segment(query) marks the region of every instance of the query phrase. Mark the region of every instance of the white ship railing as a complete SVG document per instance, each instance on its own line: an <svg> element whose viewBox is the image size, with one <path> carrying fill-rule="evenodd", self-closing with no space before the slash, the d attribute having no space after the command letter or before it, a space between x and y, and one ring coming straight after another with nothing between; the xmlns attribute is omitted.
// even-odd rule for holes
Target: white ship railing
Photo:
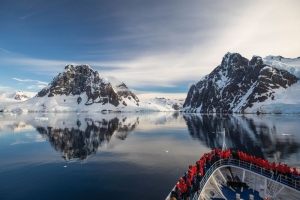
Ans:
<svg viewBox="0 0 300 200"><path fill-rule="evenodd" d="M237 166L248 170L266 177L285 185L296 190L300 191L300 185L299 176L294 178L290 178L285 175L281 175L275 176L273 172L262 167L260 167L252 163L246 162L240 160L230 159L222 159L220 160L215 162L205 173L200 183L199 190L195 193L191 199L194 200L198 200L202 190L204 187L206 183L215 170L223 166Z"/></svg>

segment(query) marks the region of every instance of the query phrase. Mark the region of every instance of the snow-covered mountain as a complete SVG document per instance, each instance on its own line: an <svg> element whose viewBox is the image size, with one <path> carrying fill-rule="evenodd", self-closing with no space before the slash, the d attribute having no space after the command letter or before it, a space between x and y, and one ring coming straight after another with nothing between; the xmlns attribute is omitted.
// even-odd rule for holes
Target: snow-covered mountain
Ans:
<svg viewBox="0 0 300 200"><path fill-rule="evenodd" d="M186 112L219 113L230 113L234 112L243 113L282 113L286 112L291 113L300 113L300 83L299 85L300 58L292 59L287 59L280 56L269 56L264 59L258 56L253 56L251 60L246 59L237 53L227 53L223 58L221 64L196 84L191 86L184 104L182 111Z"/></svg>
<svg viewBox="0 0 300 200"><path fill-rule="evenodd" d="M274 67L278 68L276 69L281 69L285 70L298 77L299 79L300 77L300 57L296 58L285 58L281 56L270 56L272 55L265 57L263 60L264 64Z"/></svg>
<svg viewBox="0 0 300 200"><path fill-rule="evenodd" d="M174 110L178 111L181 110L184 102L184 100L176 99L173 100L164 98L163 97L159 98L155 97L154 99L150 99L148 102L148 104L152 104L160 106L170 110Z"/></svg>
<svg viewBox="0 0 300 200"><path fill-rule="evenodd" d="M108 80L111 84L115 92L116 90L118 94L125 99L134 102L138 107L139 103L139 100L137 96L130 90L129 89L125 84L114 77L110 76L109 75Z"/></svg>
<svg viewBox="0 0 300 200"><path fill-rule="evenodd" d="M37 94L34 92L30 92L18 91L16 90L14 91L0 92L0 102L7 101L13 101L17 100L20 101L24 101L34 97Z"/></svg>
<svg viewBox="0 0 300 200"><path fill-rule="evenodd" d="M139 100L127 87L124 83L116 85L112 85L107 78L100 78L99 73L87 65L66 65L64 71L60 73L44 88L34 97L23 103L17 104L8 104L2 105L2 111L7 112L63 112L76 112L83 111L81 112L94 111L98 112L105 111L113 111L117 112L124 111L135 111L134 107L138 107Z"/></svg>
<svg viewBox="0 0 300 200"><path fill-rule="evenodd" d="M88 65L67 65L64 71L55 77L51 83L37 94L37 97L54 97L59 95L72 96L77 96L77 102L74 102L74 104L86 104L84 105L100 104L104 105L106 104L110 104L116 107L121 106L119 105L127 106L128 100L133 103L138 105L138 98L134 94L130 92L126 85L123 83L118 83L117 85L113 85L107 78L100 78L99 73L95 71Z"/></svg>
<svg viewBox="0 0 300 200"><path fill-rule="evenodd" d="M66 65L64 71L60 73L44 88L34 97L25 102L17 103L13 102L0 104L0 111L17 113L28 112L110 112L136 112L171 111L180 110L182 107L182 103L177 102L173 102L170 100L159 99L148 102L140 102L137 96L122 82L113 77L103 78L100 77L98 72L93 70L89 65Z"/></svg>

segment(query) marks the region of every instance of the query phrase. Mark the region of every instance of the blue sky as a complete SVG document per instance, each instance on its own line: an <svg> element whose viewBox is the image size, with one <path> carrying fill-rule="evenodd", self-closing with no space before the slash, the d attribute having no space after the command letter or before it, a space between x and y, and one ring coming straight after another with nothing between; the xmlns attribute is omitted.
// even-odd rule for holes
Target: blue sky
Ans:
<svg viewBox="0 0 300 200"><path fill-rule="evenodd" d="M299 41L300 29L300 0L288 0L279 2L269 1L241 1L237 0L219 1L190 1L168 0L163 1L123 0L98 1L94 0L79 1L75 0L0 0L0 90L21 90L37 92L54 78L68 63L88 64L95 70L99 71L100 77L114 76L136 91L152 93L174 93L179 95L186 94L190 86L212 71L221 61L226 52L238 52L249 59L255 54L264 57L268 55L281 55L287 57L300 57L300 45Z"/></svg>

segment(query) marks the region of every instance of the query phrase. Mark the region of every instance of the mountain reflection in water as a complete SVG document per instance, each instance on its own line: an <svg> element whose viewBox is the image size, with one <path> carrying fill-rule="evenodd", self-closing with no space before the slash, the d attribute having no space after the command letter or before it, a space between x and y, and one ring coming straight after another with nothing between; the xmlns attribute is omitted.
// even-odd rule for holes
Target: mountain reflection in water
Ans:
<svg viewBox="0 0 300 200"><path fill-rule="evenodd" d="M245 115L241 116L235 115L212 115L190 114L182 114L185 120L190 134L193 138L198 139L210 148L222 148L223 141L223 137L221 133L225 127L226 135L225 139L227 148L234 150L237 150L260 157L263 157L269 159L273 159L278 162L282 159L286 159L291 154L299 152L300 143L299 132L297 129L297 124L299 124L299 116L292 116L288 117L284 116L279 116L275 117L271 115L258 116L256 115Z"/></svg>
<svg viewBox="0 0 300 200"><path fill-rule="evenodd" d="M62 157L66 160L70 160L75 159L83 160L87 159L90 155L97 152L98 148L108 143L111 139L113 135L118 139L124 140L130 132L132 132L138 124L138 116L133 124L130 122L126 123L126 118L120 119L116 117L110 120L102 119L98 120L94 120L90 118L86 118L82 123L79 119L76 122L77 127L68 127L62 128L37 126L36 129L42 136L44 136L54 149L62 153ZM84 123L84 126L81 125Z"/></svg>
<svg viewBox="0 0 300 200"><path fill-rule="evenodd" d="M164 199L179 178L187 169L188 165L195 163L203 154L215 148L222 148L223 138L222 132L225 127L226 133L226 144L229 149L240 150L273 161L287 163L291 166L299 168L300 164L300 135L299 130L300 115L246 115L242 116L234 115L211 115L189 114L177 112L155 112L153 113L112 113L108 114L94 113L58 113L49 114L39 113L16 115L14 116L0 112L0 176L0 199L100 199L118 199ZM48 121L35 120L37 117L48 117ZM156 188L154 193L149 188Z"/></svg>

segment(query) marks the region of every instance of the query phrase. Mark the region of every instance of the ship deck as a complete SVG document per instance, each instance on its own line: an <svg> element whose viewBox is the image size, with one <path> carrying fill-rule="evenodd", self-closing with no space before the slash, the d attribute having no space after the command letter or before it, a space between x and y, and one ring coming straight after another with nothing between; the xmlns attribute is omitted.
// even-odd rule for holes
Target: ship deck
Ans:
<svg viewBox="0 0 300 200"><path fill-rule="evenodd" d="M299 199L298 197L300 193L300 181L297 179L291 179L282 175L275 176L269 171L250 163L232 159L225 160L220 160L213 164L207 171L201 181L199 190L191 196L192 200L204 200L210 199L215 200L248 199L261 200L265 197L269 197L269 199L277 199L294 200ZM253 194L253 199L249 196ZM236 198L238 194L239 198Z"/></svg>
<svg viewBox="0 0 300 200"><path fill-rule="evenodd" d="M229 200L232 199L236 199L236 195L237 193L240 194L240 199L248 200L251 194L254 198L256 200L262 200L264 199L260 197L258 192L252 189L243 189L243 191L240 190L240 188L231 190L229 187L223 186L221 192L222 190L223 195ZM224 200L221 198L212 198L212 200Z"/></svg>
<svg viewBox="0 0 300 200"><path fill-rule="evenodd" d="M300 187L299 180L288 179L287 177L281 175L277 177L275 177L269 172L260 167L254 167L251 163L245 162L238 160L230 160L220 160L220 163L217 163L210 168L208 170L201 182L201 189L198 194L195 194L192 199L194 200L203 199L211 199L215 200L222 199L239 199L235 197L238 193L240 195L240 199L250 199L250 195L253 195L253 199L257 200L257 199L261 200L265 196L266 196L272 199L300 199L298 198ZM233 178L237 176L239 181L235 183L243 183L247 185L246 187L240 186L235 187L234 185L229 187L228 182L232 182L228 177ZM243 188L243 192L241 192L241 188Z"/></svg>

